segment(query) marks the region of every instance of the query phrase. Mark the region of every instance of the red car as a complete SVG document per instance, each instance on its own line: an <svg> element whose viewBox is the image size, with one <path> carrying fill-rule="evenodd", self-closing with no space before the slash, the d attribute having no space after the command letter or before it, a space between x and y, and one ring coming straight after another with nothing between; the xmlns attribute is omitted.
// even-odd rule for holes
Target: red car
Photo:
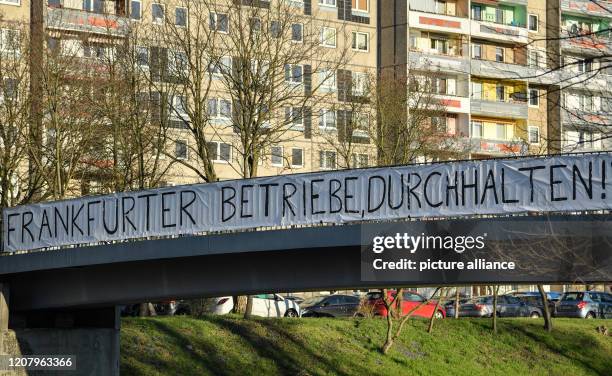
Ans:
<svg viewBox="0 0 612 376"><path fill-rule="evenodd" d="M403 291L402 302L402 315L406 315L426 300L428 300L421 295L412 291ZM373 305L374 307L374 314L385 317L387 316L387 311L382 297L382 293L378 292L368 293L368 304ZM419 308L414 312L413 311L412 316L419 317L430 318L436 308L437 302L432 300ZM437 309L435 317L439 319L445 318L446 314L444 308L441 306ZM396 291L390 290L388 292L390 300L395 297Z"/></svg>

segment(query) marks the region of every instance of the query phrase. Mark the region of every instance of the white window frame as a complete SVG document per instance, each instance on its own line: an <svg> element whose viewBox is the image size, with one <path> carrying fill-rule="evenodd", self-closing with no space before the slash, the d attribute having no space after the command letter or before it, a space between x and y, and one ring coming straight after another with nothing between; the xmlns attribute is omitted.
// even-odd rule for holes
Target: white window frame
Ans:
<svg viewBox="0 0 612 376"><path fill-rule="evenodd" d="M232 153L233 153L231 144L228 144L224 142L220 141L209 141L210 143L214 143L216 147L216 150L214 158L212 159L213 163L228 164L231 162L232 158ZM226 160L222 159L221 152L221 146L222 144L230 146L229 147L229 156L228 160Z"/></svg>
<svg viewBox="0 0 612 376"><path fill-rule="evenodd" d="M174 157L178 160L188 160L189 158L189 144L187 139L176 139L174 142L174 146L175 148L174 153ZM177 145L180 143L184 143L185 147L185 157L179 157L177 154L177 149L176 151Z"/></svg>
<svg viewBox="0 0 612 376"><path fill-rule="evenodd" d="M528 103L529 107L538 108L540 104L539 91L539 89L533 88L529 88L528 91ZM531 102L532 96L532 91L535 91L536 104L532 104Z"/></svg>
<svg viewBox="0 0 612 376"><path fill-rule="evenodd" d="M495 62L499 62L504 63L505 61L505 49L502 47L496 46L495 49ZM498 52L499 51L501 51L501 61L497 60Z"/></svg>
<svg viewBox="0 0 612 376"><path fill-rule="evenodd" d="M506 123L495 123L496 127L495 138L497 140L505 141L508 140L508 124ZM498 132L499 126L503 126L503 133L504 133L502 138L499 137Z"/></svg>
<svg viewBox="0 0 612 376"><path fill-rule="evenodd" d="M528 131L527 136L528 134L528 140L529 144L534 145L539 145L540 143L540 127L531 125L529 126L528 127ZM535 142L532 141L531 136L531 131L535 129L536 131L537 129L537 141Z"/></svg>
<svg viewBox="0 0 612 376"><path fill-rule="evenodd" d="M370 36L368 32L354 31L352 33L351 47L353 51L366 53L369 52L370 42ZM366 49L360 49L359 46L358 39L356 39L360 36L365 36L366 38ZM355 42L353 46L353 41Z"/></svg>
<svg viewBox="0 0 612 376"><path fill-rule="evenodd" d="M475 138L482 139L483 137L483 127L484 125L482 121L478 120L472 120L470 123L470 136L471 138ZM480 129L480 133L477 135L474 134L474 124L478 124Z"/></svg>
<svg viewBox="0 0 612 376"><path fill-rule="evenodd" d="M231 100L230 100L226 98L218 97L214 97L216 98L209 98L210 101L216 101L215 106L216 110L214 116L211 117L211 119L220 120L227 120L231 119L233 108ZM221 109L221 105L222 101L224 101L228 102L230 106L229 109L230 112L228 116L224 116L222 113ZM207 111L208 116L210 116L209 112L208 114L208 108Z"/></svg>
<svg viewBox="0 0 612 376"><path fill-rule="evenodd" d="M336 168L338 163L337 159L337 155L336 151L332 150L320 150L319 157L320 159L319 164L319 168L322 170L331 170ZM329 155L333 154L334 155L334 159L335 165L333 166L329 166L327 165L328 157L328 153Z"/></svg>
<svg viewBox="0 0 612 376"><path fill-rule="evenodd" d="M290 106L292 107L285 107L289 109L289 123L288 125L289 129L299 131L303 131L304 129L304 117L303 108ZM301 111L300 122L295 124L294 119L294 111L296 111L296 109L300 111Z"/></svg>
<svg viewBox="0 0 612 376"><path fill-rule="evenodd" d="M178 120L185 121L188 117L186 109L187 103L187 98L183 95L173 95L171 101L172 101L171 106L171 112L170 117L174 120ZM179 104L182 99L183 104L179 105ZM180 111L176 110L180 108Z"/></svg>
<svg viewBox="0 0 612 376"><path fill-rule="evenodd" d="M162 24L165 22L166 12L166 8L165 4L157 3L158 2L155 2L151 3L151 11L152 23L157 24ZM163 16L161 20L154 18L153 11L153 7L157 5L160 6L162 9Z"/></svg>
<svg viewBox="0 0 612 376"><path fill-rule="evenodd" d="M209 17L209 28L210 26L210 16L214 17L214 24L215 26L213 30L218 33L228 34L229 33L230 25L229 15L228 13L218 12L210 12ZM218 16L220 15L225 15L227 19L227 30L220 30L218 26L219 25Z"/></svg>
<svg viewBox="0 0 612 376"><path fill-rule="evenodd" d="M361 13L369 13L369 8L370 10L369 4L370 6L370 0L366 0L366 8L365 10L357 8L353 8L351 3L351 11ZM356 1L356 5L360 4L359 3L359 1Z"/></svg>
<svg viewBox="0 0 612 376"><path fill-rule="evenodd" d="M528 13L527 22L528 23L527 28L529 32L533 32L535 33L539 31L539 15L531 13ZM534 16L535 18L535 30L533 30L532 31L530 22L531 16Z"/></svg>
<svg viewBox="0 0 612 376"><path fill-rule="evenodd" d="M232 66L232 60L231 56L220 56L213 66L213 62L210 62L209 65L208 73L214 76L219 77L223 76L224 72L220 71L218 72L216 68L220 67L226 67L224 68L230 72L231 72ZM215 68L212 72L210 68L211 66Z"/></svg>
<svg viewBox="0 0 612 376"><path fill-rule="evenodd" d="M129 5L130 5L129 9L130 13L129 18L130 20L136 22L140 22L142 19L142 1L140 0L131 0ZM139 5L139 11L138 18L133 18L132 13L132 3L138 3Z"/></svg>
<svg viewBox="0 0 612 376"><path fill-rule="evenodd" d="M472 58L475 59L480 60L482 59L482 55L483 45L480 43L473 43L472 46ZM480 56L476 57L475 52L476 48L474 47L478 46L480 49Z"/></svg>
<svg viewBox="0 0 612 376"><path fill-rule="evenodd" d="M366 94L367 77L367 73L363 72L353 71L352 74L352 94L355 96L362 96Z"/></svg>
<svg viewBox="0 0 612 376"><path fill-rule="evenodd" d="M337 0L318 0L318 3L320 7L331 7L336 8L337 6Z"/></svg>
<svg viewBox="0 0 612 376"><path fill-rule="evenodd" d="M322 69L320 72L319 70L320 89L328 91L335 91L337 88L337 76L335 71L333 71L333 74L330 74L331 69Z"/></svg>
<svg viewBox="0 0 612 376"><path fill-rule="evenodd" d="M296 85L300 85L303 83L304 79L304 66L300 64L287 64L286 66L288 67L289 71L289 75L288 80L286 76L285 77L285 81L289 84ZM294 80L293 71L294 67L298 67L299 65L301 72L300 78L299 76L299 81Z"/></svg>
<svg viewBox="0 0 612 376"><path fill-rule="evenodd" d="M189 13L187 8L182 6L175 6L175 24L178 27L183 28L187 28L189 25ZM178 25L176 22L177 20L176 13L178 9L183 9L185 12L185 25Z"/></svg>
<svg viewBox="0 0 612 376"><path fill-rule="evenodd" d="M2 4L14 6L21 6L21 0L12 1L10 0L0 0L0 4Z"/></svg>
<svg viewBox="0 0 612 376"><path fill-rule="evenodd" d="M292 147L291 150L291 157L290 164L291 168L303 168L304 166L304 149L302 148L296 147ZM302 163L299 165L297 165L293 163L293 154L294 150L300 150L301 154L301 159Z"/></svg>
<svg viewBox="0 0 612 376"><path fill-rule="evenodd" d="M335 110L327 108L320 109L320 117L319 128L324 131L337 131L337 115ZM332 121L329 119L330 114L333 118L333 125L331 125Z"/></svg>
<svg viewBox="0 0 612 376"><path fill-rule="evenodd" d="M365 168L369 167L369 154L365 153L352 153L351 158L352 156L352 164L353 164L352 168ZM364 155L366 160L367 161L365 166L362 165L359 161L359 157L363 157Z"/></svg>
<svg viewBox="0 0 612 376"><path fill-rule="evenodd" d="M148 47L144 46L137 46L136 49L136 65L142 69L148 70L150 67L150 51ZM143 51L147 52L146 53L147 59L146 66L145 64L141 64L140 59L140 52L142 52Z"/></svg>
<svg viewBox="0 0 612 376"><path fill-rule="evenodd" d="M270 160L271 166L276 167L284 167L284 147L280 145L275 145L270 147ZM274 160L275 157L280 157L280 163L275 163ZM280 149L280 155L278 155L274 153L274 149Z"/></svg>
<svg viewBox="0 0 612 376"><path fill-rule="evenodd" d="M328 48L336 48L337 46L337 29L333 27L323 26L321 29L321 36L320 34L321 39L320 42L321 46ZM329 38L325 38L325 32L327 31L333 31L333 43L327 43Z"/></svg>
<svg viewBox="0 0 612 376"><path fill-rule="evenodd" d="M352 136L357 137L369 137L368 132L370 125L370 114L363 112L353 112L353 127ZM360 122L365 122L365 129L361 126Z"/></svg>

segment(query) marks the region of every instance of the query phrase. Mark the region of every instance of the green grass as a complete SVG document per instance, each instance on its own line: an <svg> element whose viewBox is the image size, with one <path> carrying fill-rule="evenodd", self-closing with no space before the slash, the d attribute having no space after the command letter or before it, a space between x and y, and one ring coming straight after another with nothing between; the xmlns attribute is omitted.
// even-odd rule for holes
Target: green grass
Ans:
<svg viewBox="0 0 612 376"><path fill-rule="evenodd" d="M209 316L201 318L181 317L131 318L122 320L121 341L121 375L269 375L448 375L612 375L612 337L597 333L596 327L603 324L612 329L612 320L554 319L555 329L550 335L542 329L543 321L536 319L499 319L499 334L492 334L490 319L469 319L436 321L433 334L426 333L426 321L415 319L408 322L401 336L387 356L378 352L386 327L383 319L260 319L245 320L236 316Z"/></svg>

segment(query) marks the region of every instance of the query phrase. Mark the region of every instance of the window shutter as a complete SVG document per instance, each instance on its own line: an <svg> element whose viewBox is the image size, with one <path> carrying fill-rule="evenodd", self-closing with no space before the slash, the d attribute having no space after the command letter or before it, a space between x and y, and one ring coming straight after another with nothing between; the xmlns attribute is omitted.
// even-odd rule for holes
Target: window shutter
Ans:
<svg viewBox="0 0 612 376"><path fill-rule="evenodd" d="M239 128L240 120L240 115L241 107L239 102L235 100L232 100L232 118L233 116L232 123L232 128L235 134L236 133L240 133L240 126Z"/></svg>
<svg viewBox="0 0 612 376"><path fill-rule="evenodd" d="M346 111L342 110L338 110L337 113L337 119L338 141L343 143L346 139Z"/></svg>
<svg viewBox="0 0 612 376"><path fill-rule="evenodd" d="M308 97L312 95L312 70L311 65L304 65L303 68L303 74L304 90L304 94L307 98Z"/></svg>
<svg viewBox="0 0 612 376"><path fill-rule="evenodd" d="M304 106L303 111L304 136L307 140L308 139L312 138L312 112L311 107L305 107Z"/></svg>
<svg viewBox="0 0 612 376"><path fill-rule="evenodd" d="M346 102L350 100L350 94L352 78L352 72L349 70L342 70L340 68L337 72L337 80L338 100Z"/></svg>

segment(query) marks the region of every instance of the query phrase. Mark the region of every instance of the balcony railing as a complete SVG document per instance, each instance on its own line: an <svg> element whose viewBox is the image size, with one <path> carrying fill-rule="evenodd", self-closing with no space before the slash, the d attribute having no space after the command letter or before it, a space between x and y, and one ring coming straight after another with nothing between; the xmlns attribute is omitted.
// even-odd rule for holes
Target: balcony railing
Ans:
<svg viewBox="0 0 612 376"><path fill-rule="evenodd" d="M51 28L82 32L86 32L116 36L126 34L129 26L128 19L124 17L113 14L98 13L77 9L49 7L47 9L46 22L48 27Z"/></svg>
<svg viewBox="0 0 612 376"><path fill-rule="evenodd" d="M478 115L494 117L500 117L516 119L527 119L528 113L528 109L527 102L517 101L496 101L476 98L472 98L470 103L471 113L475 115Z"/></svg>
<svg viewBox="0 0 612 376"><path fill-rule="evenodd" d="M471 34L473 36L502 41L512 41L518 43L525 44L529 42L529 37L528 32L524 25L513 25L501 24L484 20L476 20L475 18L471 24Z"/></svg>
<svg viewBox="0 0 612 376"><path fill-rule="evenodd" d="M495 78L510 79L517 79L524 80L535 75L535 70L531 67L525 65L515 64L486 60L472 59L470 64L471 68L471 74Z"/></svg>
<svg viewBox="0 0 612 376"><path fill-rule="evenodd" d="M415 50L410 50L409 55L409 69L426 70L436 70L457 73L469 73L469 66L468 59L463 56L453 56L441 54L430 54L426 52Z"/></svg>
<svg viewBox="0 0 612 376"><path fill-rule="evenodd" d="M470 151L477 153L482 153L500 155L526 155L528 148L524 141L519 139L515 140L496 140L473 137L474 138L470 138Z"/></svg>
<svg viewBox="0 0 612 376"><path fill-rule="evenodd" d="M587 0L561 0L561 11L581 15L590 15L599 17L603 17L612 18L612 2L607 1L603 0L599 1Z"/></svg>
<svg viewBox="0 0 612 376"><path fill-rule="evenodd" d="M588 31L589 30L579 30L579 31L563 28L561 32L561 47L567 50L571 50L578 53L593 54L608 54L612 53L612 39L609 35L607 30L601 33Z"/></svg>

